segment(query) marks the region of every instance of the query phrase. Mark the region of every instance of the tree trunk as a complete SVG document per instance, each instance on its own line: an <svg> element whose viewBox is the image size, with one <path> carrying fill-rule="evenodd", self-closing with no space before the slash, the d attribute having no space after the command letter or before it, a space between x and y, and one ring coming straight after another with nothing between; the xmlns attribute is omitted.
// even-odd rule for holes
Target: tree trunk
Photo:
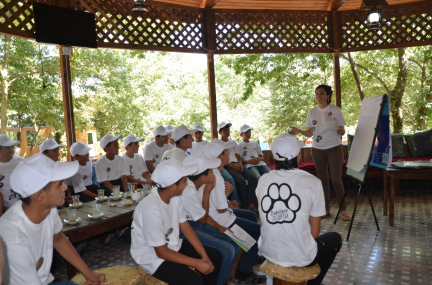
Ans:
<svg viewBox="0 0 432 285"><path fill-rule="evenodd" d="M391 110L391 114L393 122L393 133L401 133L403 129L403 124L401 108L402 99L403 95L406 85L409 66L408 64L407 49L405 48L398 48L399 70L395 86L391 92L390 97Z"/></svg>
<svg viewBox="0 0 432 285"><path fill-rule="evenodd" d="M360 102L361 101L365 98L364 92L359 74L357 70L356 64L353 58L352 57L350 52L348 52L348 57L352 71L356 83L360 98Z"/></svg>
<svg viewBox="0 0 432 285"><path fill-rule="evenodd" d="M10 55L10 48L11 36L6 36L5 34L4 39L4 53L2 65L1 70L1 77L2 82L1 91L1 108L0 115L1 125L0 134L6 134L7 130L7 123L8 117L7 119L8 92L8 88L10 83L9 80L9 75L8 70Z"/></svg>
<svg viewBox="0 0 432 285"><path fill-rule="evenodd" d="M422 71L421 80L421 93L423 96L425 89L425 85L427 78L427 72L426 72L429 59L429 57L427 51L425 50L423 54L423 61L421 65L419 63L419 67L420 67ZM421 131L425 128L426 124L426 123L425 117L429 116L428 115L428 109L425 105L421 106L419 110L418 123L418 130ZM422 99L422 101L427 103L431 101L432 97L429 91Z"/></svg>

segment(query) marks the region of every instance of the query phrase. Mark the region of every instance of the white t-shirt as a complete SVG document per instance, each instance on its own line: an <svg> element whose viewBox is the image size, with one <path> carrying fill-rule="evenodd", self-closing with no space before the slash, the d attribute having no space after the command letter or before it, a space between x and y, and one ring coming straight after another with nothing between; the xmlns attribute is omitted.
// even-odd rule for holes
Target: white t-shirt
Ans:
<svg viewBox="0 0 432 285"><path fill-rule="evenodd" d="M237 143L236 141L236 145L229 149L228 148L229 156L229 162L232 163L237 163L238 161L236 154L240 154ZM235 142L231 139L228 139L227 143L228 142ZM218 139L221 141L224 141L220 139Z"/></svg>
<svg viewBox="0 0 432 285"><path fill-rule="evenodd" d="M88 161L85 166L79 165L78 172L73 176L69 179L69 185L71 185L74 189L75 194L79 193L85 190L86 190L86 186L92 185L92 162Z"/></svg>
<svg viewBox="0 0 432 285"><path fill-rule="evenodd" d="M194 153L194 154L202 152L204 152L205 148L206 144L207 146L208 141L203 141L199 142L193 141L192 144L192 149L188 149L191 151L188 153Z"/></svg>
<svg viewBox="0 0 432 285"><path fill-rule="evenodd" d="M121 158L123 159L122 167L122 175L130 176L135 179L142 181L147 181L142 175L143 173L148 171L147 170L143 157L139 154L135 153L133 158L131 158L125 153L124 153ZM128 183L129 185L133 183Z"/></svg>
<svg viewBox="0 0 432 285"><path fill-rule="evenodd" d="M163 147L159 147L156 143L157 142L153 140L145 146L144 151L143 149L145 161L153 161L153 167L156 167L161 162L164 152L169 150L172 149L172 144L168 143L169 144L164 144Z"/></svg>
<svg viewBox="0 0 432 285"><path fill-rule="evenodd" d="M188 156L187 152L177 147L174 148L163 153L162 160L175 159L176 159L180 162L183 162L186 157L188 157Z"/></svg>
<svg viewBox="0 0 432 285"><path fill-rule="evenodd" d="M10 161L5 163L1 162L0 163L0 185L3 184L0 188L0 192L3 197L4 202L4 206L9 207L10 207L19 200L19 199L18 195L14 192L13 191L10 185L10 177L12 172L15 168L23 159L22 157L17 156L13 156L13 157Z"/></svg>
<svg viewBox="0 0 432 285"><path fill-rule="evenodd" d="M122 168L123 160L120 156L116 155L115 154L114 160L110 160L105 156L107 155L103 155L97 162L95 167L96 173L97 182L102 183L100 182L116 180L120 178L120 177L125 174L122 174Z"/></svg>
<svg viewBox="0 0 432 285"><path fill-rule="evenodd" d="M154 187L150 195L141 201L136 208L133 215L132 230L131 234L132 238L130 251L134 261L142 267L146 273L152 275L165 260L158 257L154 249L165 244L170 250L177 251L181 248L182 240L179 236L179 224L187 221L186 218L181 197L179 196L171 198L170 203L167 204L161 200L156 187Z"/></svg>
<svg viewBox="0 0 432 285"><path fill-rule="evenodd" d="M185 187L181 196L183 204L184 209L186 214L186 218L189 220L196 221L203 217L206 213L202 205L202 199L203 189L201 192L197 190L194 183L187 178L187 186ZM204 185L200 188L204 188Z"/></svg>
<svg viewBox="0 0 432 285"><path fill-rule="evenodd" d="M18 200L0 219L0 234L3 238L6 246L5 267L3 282L4 285L26 284L45 285L51 283L54 279L50 272L53 254L53 235L59 233L62 229L62 223L58 214L56 207L52 207L50 212L46 218L39 224L35 224L29 220L22 208L22 202ZM43 257L43 262L39 270L36 270L37 263Z"/></svg>
<svg viewBox="0 0 432 285"><path fill-rule="evenodd" d="M243 141L238 144L238 150L243 161L244 160L248 160L259 157L259 155L263 156L263 154L261 148L257 142L253 141L245 142ZM249 168L249 167L261 165L266 165L265 161L260 161L257 165L247 164L245 164L245 167Z"/></svg>
<svg viewBox="0 0 432 285"><path fill-rule="evenodd" d="M336 146L341 145L341 137L337 132L338 126L345 126L346 124L340 108L336 106L329 104L325 109L321 109L317 106L312 109L308 112L306 123L306 127L313 128L313 142L312 147L319 149L328 149Z"/></svg>
<svg viewBox="0 0 432 285"><path fill-rule="evenodd" d="M309 216L318 217L325 215L325 200L322 185L320 180L314 176L302 170L294 169L296 170L281 170L273 171L262 176L258 183L256 190L260 217L262 223L261 230L261 235L258 241L258 247L263 256L270 261L284 267L302 267L311 263L317 255L317 245L315 240L311 234L311 229L309 221Z"/></svg>
<svg viewBox="0 0 432 285"><path fill-rule="evenodd" d="M209 212L209 216L219 224L222 226L227 227L231 226L234 222L236 218L235 214L233 213L232 209L229 208L225 194L225 186L223 178L219 170L217 169L213 169L213 173L216 179L216 183L210 195ZM199 190L201 198L203 195L203 186ZM224 213L220 213L216 210L220 209L218 210L227 209Z"/></svg>

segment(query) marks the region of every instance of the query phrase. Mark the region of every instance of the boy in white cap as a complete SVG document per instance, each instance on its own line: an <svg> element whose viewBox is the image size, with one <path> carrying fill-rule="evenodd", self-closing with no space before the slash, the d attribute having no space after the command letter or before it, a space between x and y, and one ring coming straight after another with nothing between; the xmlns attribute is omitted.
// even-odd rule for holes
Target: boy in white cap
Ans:
<svg viewBox="0 0 432 285"><path fill-rule="evenodd" d="M100 184L101 188L109 190L111 192L113 192L113 186L120 186L121 191L127 192L128 188L127 179L123 172L122 174L123 166L123 160L119 155L118 157L119 145L118 141L123 135L115 136L110 134L106 134L100 141L100 147L104 149L105 153L96 163L95 167L97 180Z"/></svg>
<svg viewBox="0 0 432 285"><path fill-rule="evenodd" d="M259 249L265 258L274 263L284 267L306 267L319 264L321 271L317 278L306 282L313 285L321 283L342 245L342 240L340 234L333 232L320 235L320 228L321 216L325 215L325 200L321 181L307 172L298 169L297 156L304 144L292 135L286 133L276 138L273 143L271 149L276 161L275 170L263 175L259 181L256 193L258 199L260 219L262 223L261 237L258 242Z"/></svg>
<svg viewBox="0 0 432 285"><path fill-rule="evenodd" d="M165 152L162 157L162 160L166 160L174 158L182 162L189 155L186 151L192 147L193 138L192 135L197 130L193 129L188 129L186 126L182 125L176 128L175 128L171 135L171 137L175 144L175 148L172 149Z"/></svg>
<svg viewBox="0 0 432 285"><path fill-rule="evenodd" d="M229 163L224 167L227 171L232 177L236 183L236 187L243 208L251 210L258 214L258 211L255 206L256 201L255 192L256 187L258 181L254 174L251 173L248 169L243 167L242 158L241 160L240 154L237 143L233 147L228 150L229 154ZM235 142L229 138L230 134L230 127L233 125L230 123L221 122L218 126L218 131L221 137L220 140L226 142Z"/></svg>
<svg viewBox="0 0 432 285"><path fill-rule="evenodd" d="M139 142L142 142L146 139L137 137L133 134L131 134L123 140L123 145L127 151L122 155L123 161L123 168L122 173L127 176L128 184L137 183L138 185L147 184L153 184L150 175L147 171L143 157L138 153L139 147Z"/></svg>
<svg viewBox="0 0 432 285"><path fill-rule="evenodd" d="M56 207L64 204L64 193L67 188L63 181L76 173L78 169L78 162L56 163L40 153L27 158L14 169L11 176L11 185L15 192L20 195L21 200L14 204L0 219L0 234L4 240L6 248L6 266L3 281L4 285L25 284L57 284L52 282L54 278L50 273L53 254L55 248L61 256L83 274L89 284L103 284L105 278L104 274L92 272L84 262L61 231L63 226ZM76 284L72 282L67 284Z"/></svg>
<svg viewBox="0 0 432 285"><path fill-rule="evenodd" d="M205 155L210 159L220 158L221 163L218 168L213 169L213 173L216 179L215 188L211 191L208 210L209 216L221 226L230 228L236 224L250 235L253 239L258 240L260 233L260 226L257 222L256 214L251 211L239 209L230 209L225 196L225 187L223 179L220 172L223 167L229 163L229 154L228 150L236 146L236 142L224 142L218 139L214 139L205 146ZM256 242L248 252L244 252L241 257L238 265L238 269L235 276L239 284L261 284L266 282L265 276L258 276L253 271L253 267L257 257L258 249Z"/></svg>
<svg viewBox="0 0 432 285"><path fill-rule="evenodd" d="M209 216L209 201L211 192L215 186L216 180L213 174L213 169L219 167L221 163L220 159L210 159L202 152L188 156L183 163L185 165L194 164L198 164L198 168L197 172L189 176L187 180L187 185L182 194L183 206L189 223L203 245L215 248L222 253L223 260L217 284L222 285L228 278L230 274L240 247L224 233L229 229L220 225Z"/></svg>
<svg viewBox="0 0 432 285"><path fill-rule="evenodd" d="M196 124L191 128L196 130L194 134L193 132L194 141L192 143L192 148L188 150L189 154L191 154L195 149L195 152L203 152L205 147L205 146L208 142L203 140L204 130L201 124Z"/></svg>
<svg viewBox="0 0 432 285"><path fill-rule="evenodd" d="M80 201L85 202L94 201L98 195L97 191L99 187L92 185L92 163L89 157L89 152L91 148L87 146L82 142L76 142L71 145L70 152L72 156L79 164L79 168L76 174L69 179L70 186L72 186L73 190L73 194L80 194ZM110 192L108 190L104 190L106 191L105 195L109 196Z"/></svg>
<svg viewBox="0 0 432 285"><path fill-rule="evenodd" d="M64 148L64 146L58 144L54 139L50 138L46 140L38 147L40 148L40 152L42 153L53 160L54 161L60 161L60 148Z"/></svg>
<svg viewBox="0 0 432 285"><path fill-rule="evenodd" d="M252 172L259 181L261 174L269 173L271 170L264 161L263 153L259 144L254 141L250 141L252 128L249 125L245 124L240 127L240 135L244 140L238 144L238 148L240 153L240 156L245 167Z"/></svg>
<svg viewBox="0 0 432 285"><path fill-rule="evenodd" d="M7 136L1 133L0 138L0 216L10 207L19 200L18 196L12 189L10 182L10 177L12 172L18 164L24 159L18 156L14 156L14 149L16 145L20 144L20 142L12 140Z"/></svg>
<svg viewBox="0 0 432 285"><path fill-rule="evenodd" d="M161 162L164 152L171 149L168 143L168 136L169 132L165 128L164 126L160 125L153 130L153 135L155 139L146 145L143 151L147 169L149 173L153 173L157 165Z"/></svg>
<svg viewBox="0 0 432 285"><path fill-rule="evenodd" d="M167 142L171 148L174 148L175 146L175 142L171 137L172 134L175 128L171 125L167 125L166 127L165 125L165 129L169 132L168 135L168 140Z"/></svg>
<svg viewBox="0 0 432 285"><path fill-rule="evenodd" d="M188 175L195 173L198 169L198 164L184 165L174 158L166 161L161 162L153 173L152 178L157 186L153 188L151 194L138 204L133 215L132 232L132 242L130 251L133 258L146 272L156 278L169 284L177 284L200 285L205 284L216 285L222 260L222 256L219 251L202 245L186 218L181 197L183 190L187 184L186 180ZM180 229L186 239L179 239ZM189 268L194 268L199 271L201 276Z"/></svg>

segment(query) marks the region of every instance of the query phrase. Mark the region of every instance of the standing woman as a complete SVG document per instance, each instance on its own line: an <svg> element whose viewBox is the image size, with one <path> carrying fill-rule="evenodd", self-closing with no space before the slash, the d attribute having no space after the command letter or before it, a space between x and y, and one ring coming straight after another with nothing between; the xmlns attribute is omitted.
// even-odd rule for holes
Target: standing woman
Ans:
<svg viewBox="0 0 432 285"><path fill-rule="evenodd" d="M324 85L319 85L315 91L317 104L319 105L308 111L306 126L309 130L305 131L293 127L289 133L293 135L300 133L308 137L313 135L312 154L313 160L317 170L318 178L321 180L324 191L326 210L326 217L330 216L330 207L329 170L331 180L336 192L336 196L340 204L344 194L344 189L341 177L344 158L341 138L345 133L344 127L346 124L340 108L331 104L331 97L333 92L330 86ZM341 209L342 219L349 222L351 217L347 214L345 202Z"/></svg>

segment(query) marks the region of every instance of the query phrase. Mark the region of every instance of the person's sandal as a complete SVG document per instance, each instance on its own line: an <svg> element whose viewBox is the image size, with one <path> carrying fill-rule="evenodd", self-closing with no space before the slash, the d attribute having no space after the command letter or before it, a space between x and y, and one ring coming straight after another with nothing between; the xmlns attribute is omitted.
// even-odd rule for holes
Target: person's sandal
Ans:
<svg viewBox="0 0 432 285"><path fill-rule="evenodd" d="M326 214L323 216L320 217L323 219L324 219L330 216L330 211L326 211Z"/></svg>
<svg viewBox="0 0 432 285"><path fill-rule="evenodd" d="M115 233L112 233L108 235L105 239L104 247L106 247L112 240L115 235Z"/></svg>
<svg viewBox="0 0 432 285"><path fill-rule="evenodd" d="M240 281L241 280L237 280L238 284L263 284L267 282L266 276L262 275L258 275L254 272L252 271L249 277L244 280Z"/></svg>
<svg viewBox="0 0 432 285"><path fill-rule="evenodd" d="M341 216L344 221L351 221L351 217L348 215L346 211L341 211Z"/></svg>

